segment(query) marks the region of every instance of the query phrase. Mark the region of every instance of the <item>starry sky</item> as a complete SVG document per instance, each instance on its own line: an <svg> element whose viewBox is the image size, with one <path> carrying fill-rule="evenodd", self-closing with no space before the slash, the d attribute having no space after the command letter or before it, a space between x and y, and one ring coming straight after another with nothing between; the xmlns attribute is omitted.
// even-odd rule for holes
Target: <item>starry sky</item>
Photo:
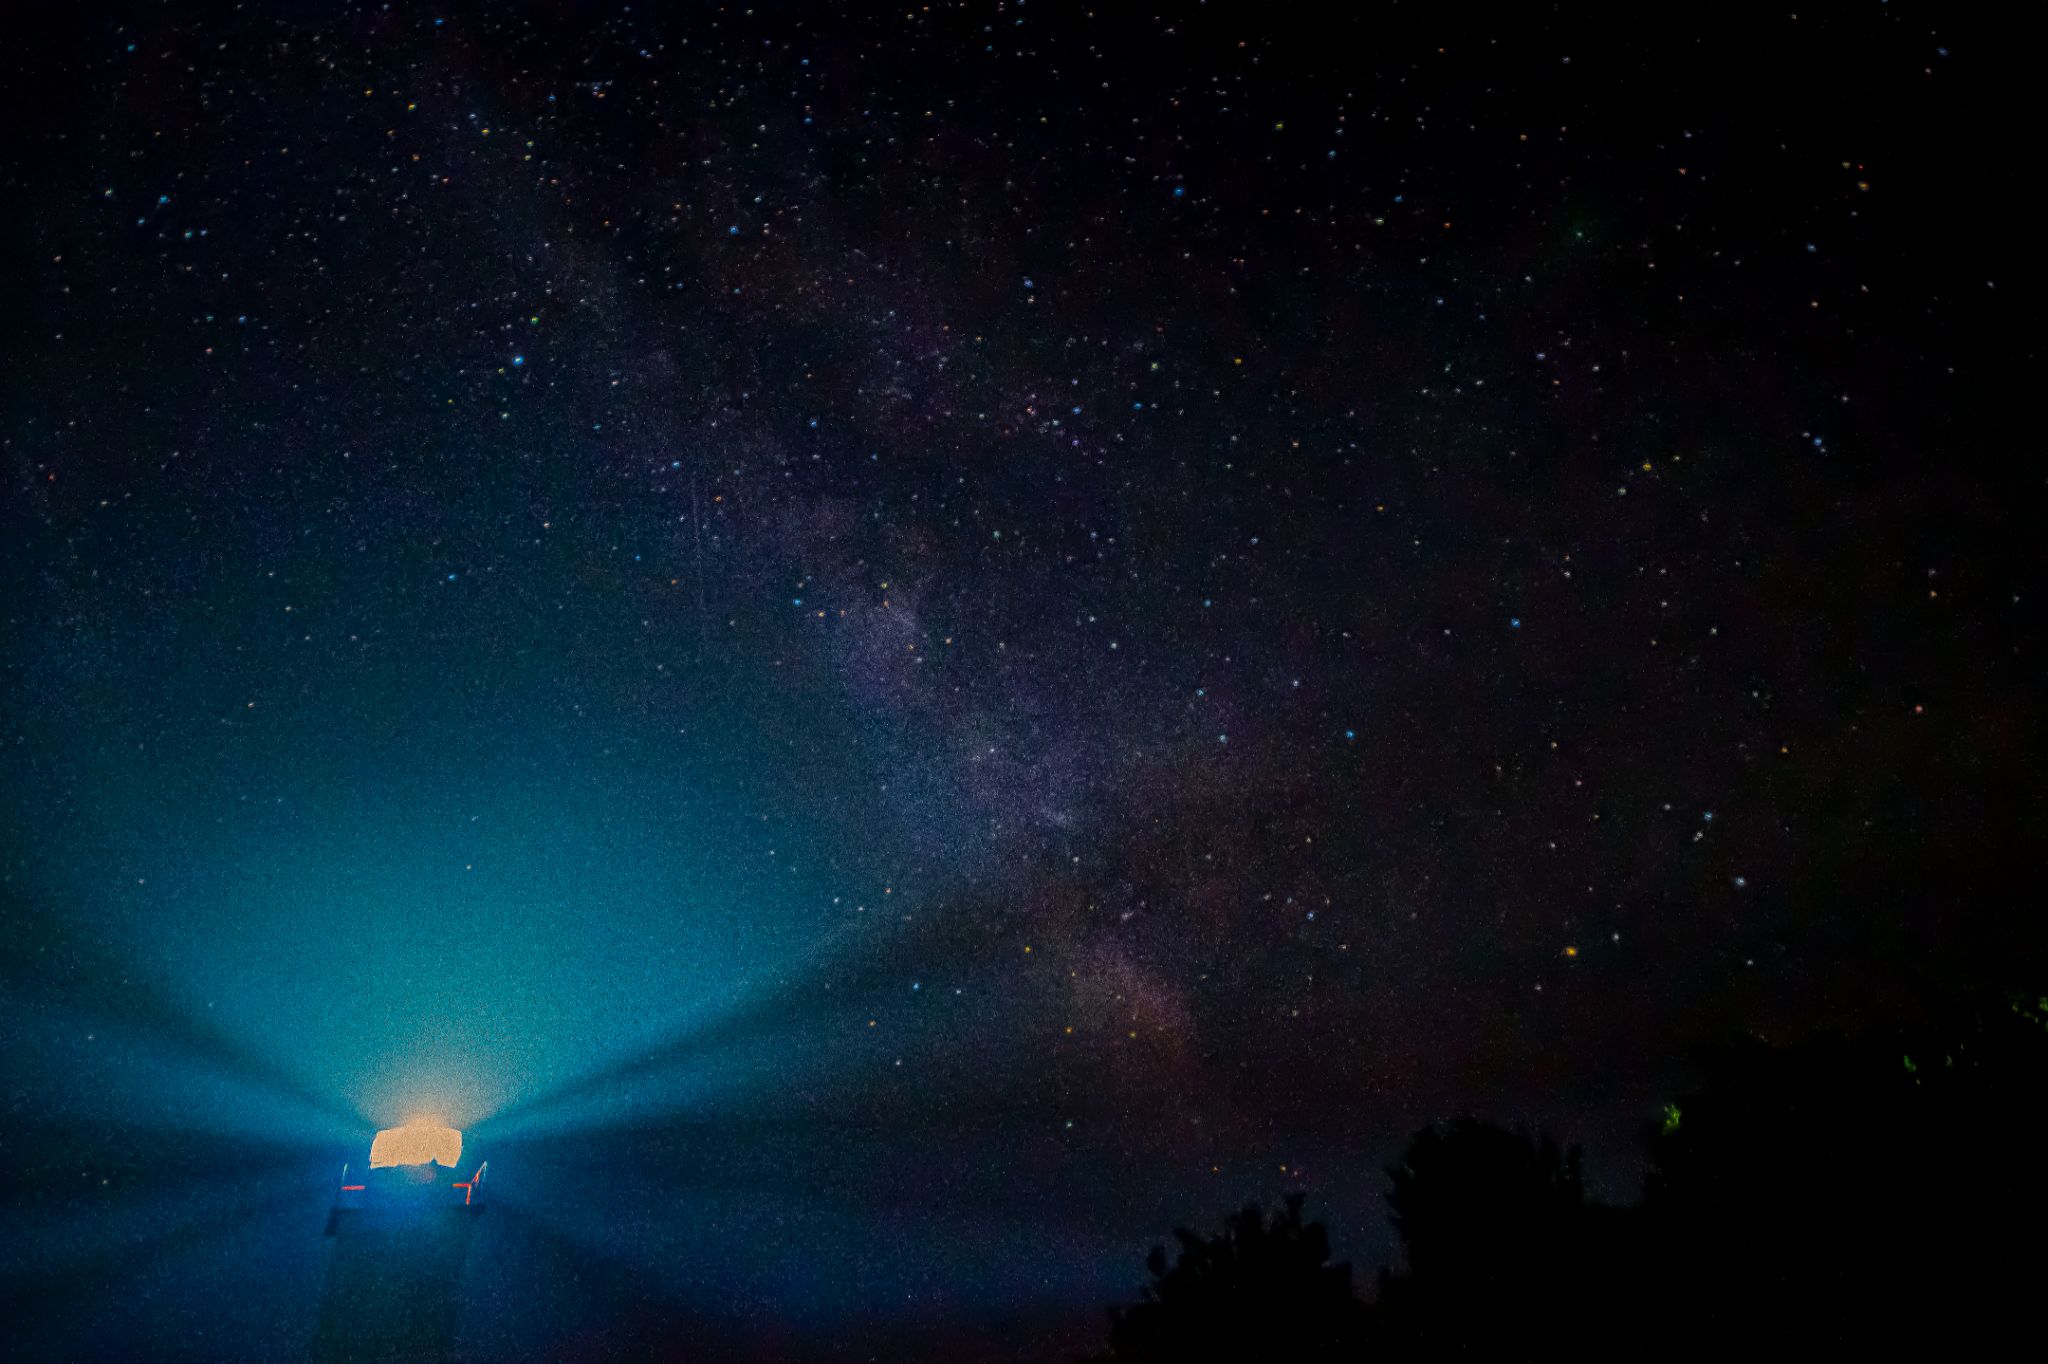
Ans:
<svg viewBox="0 0 2048 1364"><path fill-rule="evenodd" d="M1182 3L1139 7L980 0L927 6L110 6L8 20L6 382L0 386L0 800L9 1129L193 1135L319 1151L278 1177L320 1206L327 1153L429 1112L511 1152L479 1354L557 1344L620 1314L702 1313L756 1353L865 1326L890 1341L1087 1341L1168 1227L1299 1186L1365 1264L1387 1253L1380 1168L1417 1124L1464 1110L1558 1131L1625 1193L1643 1125L1703 1040L1856 1026L2039 963L2048 934L2023 908L2040 840L2038 337L2022 56L1992 19L1910 2L1648 16ZM298 1263L271 1213L198 1232L117 1178L92 1213L11 1195L10 1281L106 1290L143 1263L172 1289L209 1281L230 1244ZM562 1263L595 1253L627 1287L564 1289ZM136 1307L92 1327L160 1343L164 1320Z"/></svg>

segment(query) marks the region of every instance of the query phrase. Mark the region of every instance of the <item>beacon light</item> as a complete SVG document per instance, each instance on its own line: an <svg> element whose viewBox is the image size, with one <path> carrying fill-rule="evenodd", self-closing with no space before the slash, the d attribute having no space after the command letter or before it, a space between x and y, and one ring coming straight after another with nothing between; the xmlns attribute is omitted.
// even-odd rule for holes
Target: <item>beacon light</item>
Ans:
<svg viewBox="0 0 2048 1364"><path fill-rule="evenodd" d="M454 1168L460 1160L463 1143L462 1132L431 1120L420 1120L376 1133L371 1146L369 1165L372 1169L433 1164Z"/></svg>

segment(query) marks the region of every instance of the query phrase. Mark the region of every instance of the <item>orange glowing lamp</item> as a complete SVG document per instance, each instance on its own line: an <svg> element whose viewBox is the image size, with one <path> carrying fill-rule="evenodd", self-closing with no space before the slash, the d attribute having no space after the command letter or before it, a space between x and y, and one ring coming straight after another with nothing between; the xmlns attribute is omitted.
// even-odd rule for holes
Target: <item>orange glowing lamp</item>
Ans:
<svg viewBox="0 0 2048 1364"><path fill-rule="evenodd" d="M434 1164L452 1168L459 1163L463 1142L462 1132L433 1121L417 1121L377 1132L372 1142L369 1165L373 1169L389 1167Z"/></svg>

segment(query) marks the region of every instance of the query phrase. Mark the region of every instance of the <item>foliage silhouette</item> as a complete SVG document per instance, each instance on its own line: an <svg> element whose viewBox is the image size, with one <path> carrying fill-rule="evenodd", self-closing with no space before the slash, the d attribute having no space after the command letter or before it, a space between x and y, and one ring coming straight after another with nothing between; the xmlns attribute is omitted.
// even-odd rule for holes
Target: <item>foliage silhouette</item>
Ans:
<svg viewBox="0 0 2048 1364"><path fill-rule="evenodd" d="M1149 1260L1155 1282L1138 1305L1114 1315L1108 1360L1504 1358L1723 1358L1735 1350L1895 1356L1911 1350L1974 1358L2035 1334L2040 1286L2048 1281L2048 1166L2040 1156L2048 1119L2048 997L2026 996L1974 1011L1948 1011L1912 1028L1777 1048L1753 1039L1702 1057L1705 1084L1666 1106L1648 1132L1649 1174L1639 1207L1608 1207L1586 1198L1577 1151L1467 1117L1421 1130L1388 1175L1403 1264L1381 1272L1372 1308L1351 1301L1349 1269L1332 1265L1322 1226L1301 1224L1299 1194L1268 1224L1250 1207L1212 1241L1183 1231L1181 1260L1170 1270L1160 1249Z"/></svg>
<svg viewBox="0 0 2048 1364"><path fill-rule="evenodd" d="M1363 1339L1364 1308L1352 1292L1350 1266L1331 1263L1327 1233L1321 1223L1302 1222L1302 1196L1295 1193L1269 1221L1255 1204L1231 1216L1221 1234L1209 1239L1184 1228L1176 1232L1181 1252L1169 1268L1165 1247L1154 1247L1146 1261L1153 1280L1136 1305L1113 1312L1108 1353L1098 1357L1104 1364L1215 1359L1337 1360L1355 1357Z"/></svg>
<svg viewBox="0 0 2048 1364"><path fill-rule="evenodd" d="M1686 1311L1701 1345L1726 1345L1752 1337L1756 1322L1769 1321L1785 1346L1894 1352L1909 1346L1975 1355L2016 1331L2034 1332L2032 1303L2048 1274L2048 1167L2040 1158L2048 1116L2048 1001L2014 1003L1859 1042L1827 1041L1786 1049L1751 1042L1708 1058L1708 1085L1679 1104L1653 1134L1643 1215L1659 1251L1661 1289L1667 1305Z"/></svg>
<svg viewBox="0 0 2048 1364"><path fill-rule="evenodd" d="M1380 1354L1430 1356L1463 1353L1512 1358L1567 1349L1583 1353L1615 1319L1591 1310L1603 1289L1629 1272L1631 1223L1619 1212L1587 1201L1577 1149L1561 1152L1554 1142L1467 1118L1425 1129L1414 1138L1402 1160L1389 1170L1391 1215L1402 1240L1405 1264L1380 1276L1374 1331Z"/></svg>

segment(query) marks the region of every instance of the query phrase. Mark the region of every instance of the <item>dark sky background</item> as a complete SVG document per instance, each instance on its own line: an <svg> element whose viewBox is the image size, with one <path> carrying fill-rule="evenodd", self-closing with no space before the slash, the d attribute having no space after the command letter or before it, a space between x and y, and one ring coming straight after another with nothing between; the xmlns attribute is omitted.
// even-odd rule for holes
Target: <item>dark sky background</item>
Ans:
<svg viewBox="0 0 2048 1364"><path fill-rule="evenodd" d="M316 1305L331 1170L380 1126L432 1112L490 1144L501 1199L469 1264L469 1354L604 1353L683 1341L716 1354L1048 1357L1088 1345L1168 1228L1302 1187L1347 1256L1388 1255L1380 1169L1418 1124L1466 1110L1576 1139L1609 1194L1635 1187L1640 1130L1704 1041L1858 1026L2038 965L2040 546L2035 75L2014 33L1922 3L1639 14L1177 3L925 7L113 5L8 22L0 666L7 1300L31 1351L267 1358L299 1348Z"/></svg>

